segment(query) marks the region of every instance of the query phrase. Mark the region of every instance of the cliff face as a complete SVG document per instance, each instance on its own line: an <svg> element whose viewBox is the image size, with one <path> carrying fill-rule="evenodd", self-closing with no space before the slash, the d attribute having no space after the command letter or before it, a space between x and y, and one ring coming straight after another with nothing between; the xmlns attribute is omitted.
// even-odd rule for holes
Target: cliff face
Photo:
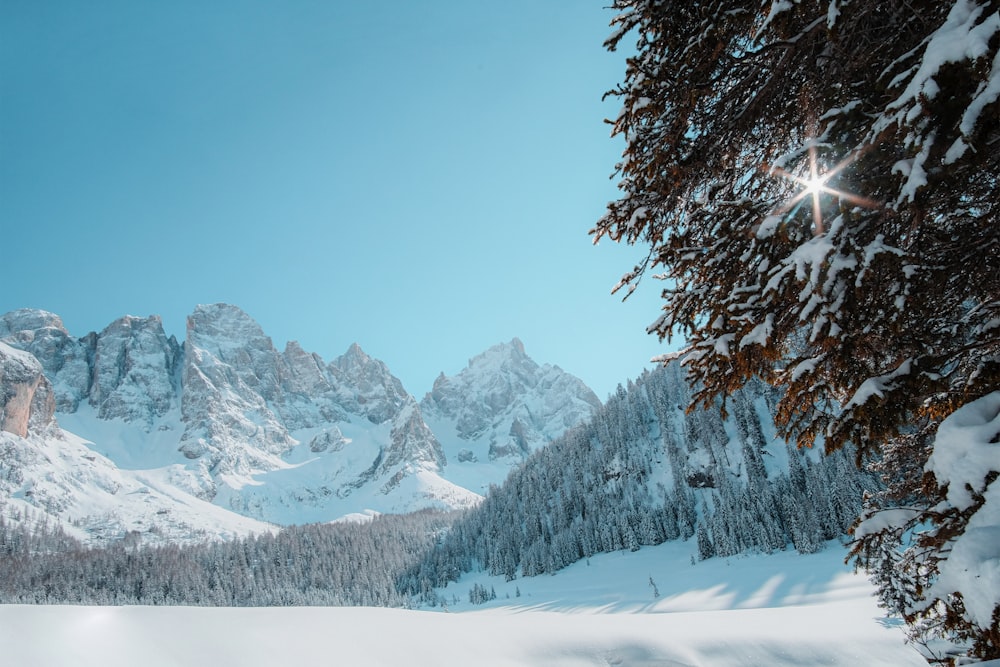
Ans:
<svg viewBox="0 0 1000 667"><path fill-rule="evenodd" d="M97 334L78 339L70 335L57 315L42 310L28 309L19 309L0 316L0 341L14 348L28 352L40 362L46 376L51 383L57 410L61 412L73 412L88 397L91 380L91 368Z"/></svg>
<svg viewBox="0 0 1000 667"><path fill-rule="evenodd" d="M202 473L216 481L221 477L239 486L256 473L282 467L280 457L296 444L274 409L281 400L280 380L284 369L283 360L257 323L237 307L224 304L199 306L188 319L182 380L181 411L184 427L179 449L187 459L200 461Z"/></svg>
<svg viewBox="0 0 1000 667"><path fill-rule="evenodd" d="M29 433L42 434L55 428L54 414L55 402L51 385L44 375L41 364L31 355L0 343L0 429L25 438Z"/></svg>
<svg viewBox="0 0 1000 667"><path fill-rule="evenodd" d="M181 349L174 337L166 338L159 316L144 318L127 316L117 320L103 330L96 338L91 375L92 380L88 400L98 411L98 416L103 419L121 419L151 427L156 419L163 416L176 404L180 389L177 370L181 360Z"/></svg>

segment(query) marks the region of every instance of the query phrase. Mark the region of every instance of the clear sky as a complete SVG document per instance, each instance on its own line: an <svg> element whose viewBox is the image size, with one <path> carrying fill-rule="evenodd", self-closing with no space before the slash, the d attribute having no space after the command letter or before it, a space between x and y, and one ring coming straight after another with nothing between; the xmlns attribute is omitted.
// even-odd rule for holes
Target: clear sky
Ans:
<svg viewBox="0 0 1000 667"><path fill-rule="evenodd" d="M600 99L624 74L624 56L602 49L612 14L600 0L549 0L380 2L212 0L58 2L54 0L0 0L0 313L25 306L59 313L72 335L99 331L120 316L160 314L167 331L183 339L185 319L198 303L233 302L258 321L280 350L290 339L330 361L354 342L385 363L420 398L440 371L453 375L487 346L518 336L536 362L556 364L586 381L602 397L649 365L648 359L666 349L644 330L658 316L660 284L650 280L625 304L609 290L643 255L642 249L592 243L587 233L617 192L611 173L622 148L602 120L617 115L618 103Z"/></svg>

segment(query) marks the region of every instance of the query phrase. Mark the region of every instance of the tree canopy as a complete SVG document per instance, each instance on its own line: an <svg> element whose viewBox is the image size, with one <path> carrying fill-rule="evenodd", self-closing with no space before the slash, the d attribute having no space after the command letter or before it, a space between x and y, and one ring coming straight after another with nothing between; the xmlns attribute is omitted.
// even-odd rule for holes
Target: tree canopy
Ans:
<svg viewBox="0 0 1000 667"><path fill-rule="evenodd" d="M938 424L957 410L1000 391L1000 235L997 188L1000 154L1000 2L981 0L710 0L702 2L615 0L611 51L635 38L622 83L609 93L623 103L612 128L627 144L616 170L621 194L591 231L595 241L605 238L649 247L647 260L624 275L616 289L630 293L647 274L663 280L664 312L648 329L662 338L684 337L687 371L700 389L695 400L705 404L757 377L786 389L776 421L783 434L806 447L818 443L832 451L851 441L863 460L883 471L891 490L873 502L865 517L881 529L861 530L860 563L873 568L905 551L901 535L914 526L929 525L917 540L925 556L893 571L914 579L892 609L973 644L977 654L1000 657L1000 608L985 615L967 609L969 581L928 594L950 552L974 515L993 517L988 494L1000 468L1000 454L992 453L974 476L957 476L934 455ZM948 485L969 484L974 501L961 507L948 499ZM917 507L902 523L886 521L884 510L902 505ZM881 579L883 590L900 590L900 575ZM993 435L1000 431L1000 421L984 418Z"/></svg>

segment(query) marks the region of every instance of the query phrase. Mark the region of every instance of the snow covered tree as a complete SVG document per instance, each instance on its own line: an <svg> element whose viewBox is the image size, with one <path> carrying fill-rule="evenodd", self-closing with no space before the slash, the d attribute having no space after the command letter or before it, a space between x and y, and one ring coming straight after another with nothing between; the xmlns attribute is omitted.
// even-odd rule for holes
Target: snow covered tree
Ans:
<svg viewBox="0 0 1000 667"><path fill-rule="evenodd" d="M913 452L927 476L887 470L887 481L902 475L909 481L910 513L890 512L876 498L858 539L871 542L927 524L908 576L900 610L911 620L940 618L948 635L971 640L979 656L1000 657L1000 590L993 590L992 605L968 606L982 586L941 567L969 526L1000 531L994 481L1000 472L996 413L986 414L1000 396L1000 230L997 189L1000 159L1000 3L995 0L798 0L711 0L696 3L661 0L615 0L611 51L629 34L636 40L623 83L609 93L623 102L612 131L627 143L616 172L622 193L591 232L600 238L648 246L650 254L615 287L629 294L648 273L665 280L663 314L649 329L663 338L684 337L686 365L703 406L757 377L785 388L776 416L780 432L805 447L819 442L831 451L853 442L859 460L878 461L882 451L909 442L936 443ZM953 465L954 452L972 448L970 440L934 438L940 421L972 404L988 436L972 438L988 452L975 457L982 466L970 474ZM876 565L863 545L856 551L862 565ZM995 550L972 561L997 567ZM899 568L879 568L890 579ZM910 584L918 569L925 583Z"/></svg>

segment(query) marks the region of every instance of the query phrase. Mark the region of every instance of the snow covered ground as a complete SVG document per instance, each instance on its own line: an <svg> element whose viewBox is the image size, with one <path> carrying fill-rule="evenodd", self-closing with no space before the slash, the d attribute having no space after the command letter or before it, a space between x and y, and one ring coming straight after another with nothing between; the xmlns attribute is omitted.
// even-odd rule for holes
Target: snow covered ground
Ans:
<svg viewBox="0 0 1000 667"><path fill-rule="evenodd" d="M842 564L843 550L834 544L821 554L806 556L788 553L690 563L691 542L667 544L630 553L605 554L577 564L555 575L506 581L472 574L443 591L450 612L363 608L244 608L0 606L0 654L9 665L131 666L236 665L250 667L281 664L413 665L497 667L519 665L574 667L613 665L674 667L791 666L923 666L927 664L904 640L902 628L884 618L872 599L870 585ZM475 583L496 591L497 599L478 608L468 603L468 591Z"/></svg>

